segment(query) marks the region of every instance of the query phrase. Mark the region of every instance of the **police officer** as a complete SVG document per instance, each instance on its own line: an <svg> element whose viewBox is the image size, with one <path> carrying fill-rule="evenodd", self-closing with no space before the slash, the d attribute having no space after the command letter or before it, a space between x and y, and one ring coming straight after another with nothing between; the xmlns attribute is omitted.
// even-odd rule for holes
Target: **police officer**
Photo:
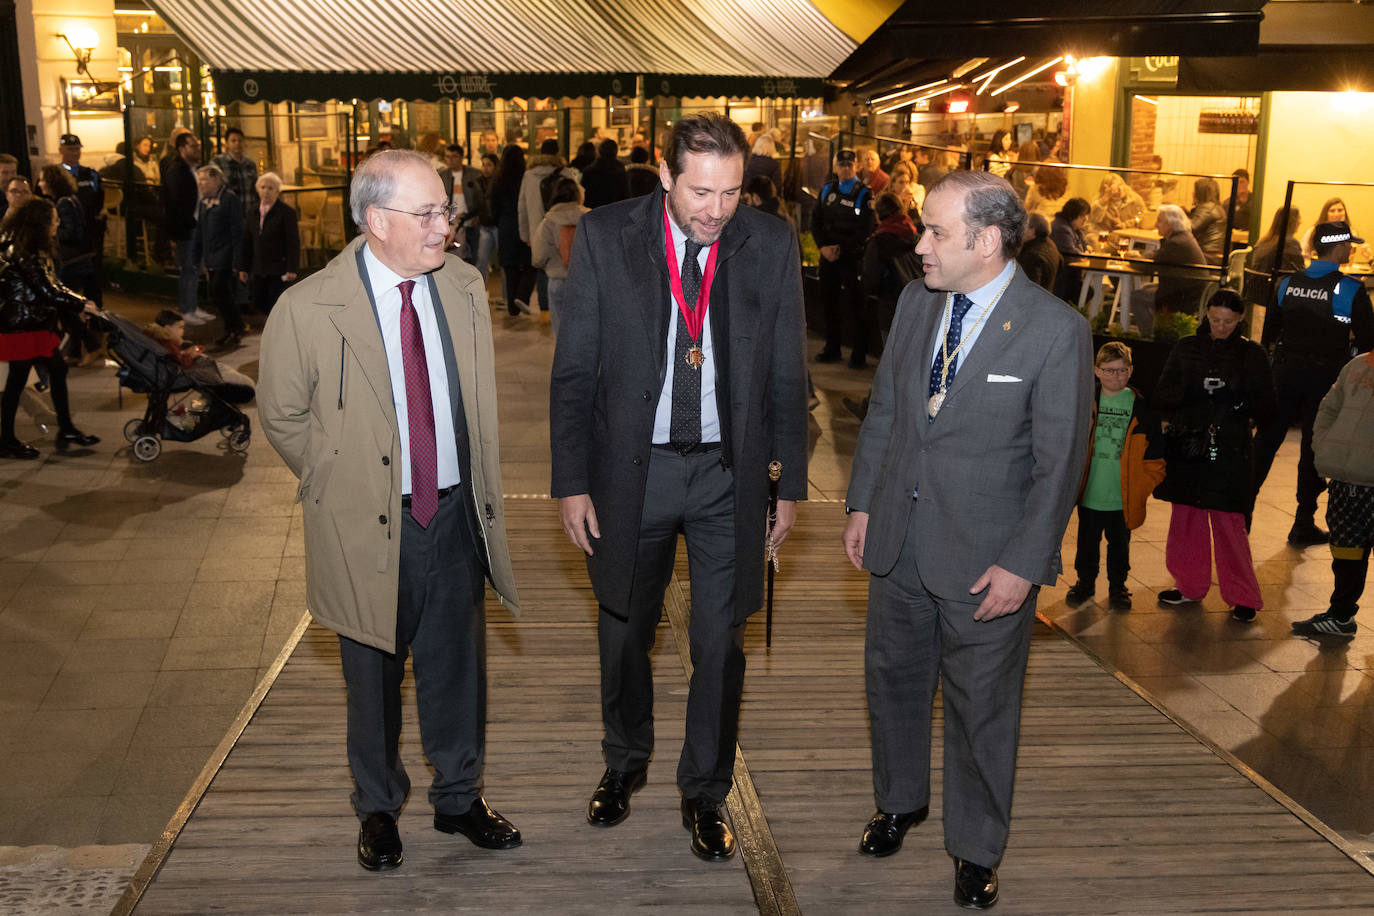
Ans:
<svg viewBox="0 0 1374 916"><path fill-rule="evenodd" d="M822 187L812 221L812 234L821 254L820 277L823 298L826 344L816 358L818 362L838 362L841 358L841 345L844 317L842 296L847 298L854 321L855 338L849 365L852 369L866 366L868 332L866 297L860 283L860 267L865 244L874 227L871 192L856 174L856 155L853 149L843 148L835 156L835 176Z"/></svg>
<svg viewBox="0 0 1374 916"><path fill-rule="evenodd" d="M82 142L76 134L63 134L59 139L59 151L62 167L72 176L77 188L76 195L84 214L86 223L86 238L90 248L95 255L95 270L81 291L86 297L100 305L103 301L103 260L106 219L104 212L104 190L101 178L97 171L81 164Z"/></svg>
<svg viewBox="0 0 1374 916"><path fill-rule="evenodd" d="M1287 541L1296 548L1328 542L1328 533L1315 525L1317 497L1325 485L1315 470L1312 442L1314 420L1321 400L1352 355L1351 340L1353 334L1356 353L1374 349L1374 316L1369 295L1360 280L1344 276L1338 267L1349 259L1353 244L1361 244L1364 240L1353 236L1347 221L1318 223L1313 232L1313 246L1317 257L1305 271L1281 280L1275 295L1275 304L1267 310L1261 342L1273 351L1278 407L1271 426L1262 432L1256 453L1255 492L1259 490L1293 419L1301 417L1301 445L1297 476L1297 513Z"/></svg>

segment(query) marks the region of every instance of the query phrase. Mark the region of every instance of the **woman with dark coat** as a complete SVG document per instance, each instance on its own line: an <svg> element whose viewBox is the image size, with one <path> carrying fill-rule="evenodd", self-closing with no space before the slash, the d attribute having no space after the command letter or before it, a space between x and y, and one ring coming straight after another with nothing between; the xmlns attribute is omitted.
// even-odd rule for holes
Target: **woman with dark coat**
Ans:
<svg viewBox="0 0 1374 916"><path fill-rule="evenodd" d="M517 145L509 143L502 152L500 168L492 187L490 198L491 211L498 228L498 259L502 269L503 296L510 315L529 314L529 302L536 279L532 266L530 246L520 238L518 215L519 191L526 167L524 151Z"/></svg>
<svg viewBox="0 0 1374 916"><path fill-rule="evenodd" d="M282 182L274 172L267 172L258 178L256 187L259 197L259 206L248 214L245 223L245 241L240 250L239 280L249 286L253 307L261 314L267 315L286 287L298 277L300 246L297 215L292 207L280 199Z"/></svg>
<svg viewBox="0 0 1374 916"><path fill-rule="evenodd" d="M15 429L17 410L31 368L39 364L48 370L52 400L59 427L55 445L61 452L73 445L88 447L101 441L96 436L84 434L74 426L70 413L67 383L67 365L58 351L61 314L77 317L84 310L94 314L96 305L60 283L55 274L52 256L59 220L53 203L35 197L9 211L0 227L0 257L7 265L0 273L0 360L8 363L8 374L0 404L0 458L33 460L40 452L17 439Z"/></svg>
<svg viewBox="0 0 1374 916"><path fill-rule="evenodd" d="M1252 620L1263 603L1248 543L1248 519L1253 507L1253 443L1255 427L1267 424L1275 410L1275 391L1265 350L1237 331L1246 307L1236 292L1221 289L1209 299L1206 318L1195 335L1180 340L1167 358L1152 399L1163 420L1167 477L1153 492L1157 498L1174 503L1166 546L1166 565L1177 586L1160 593L1159 602L1167 607L1199 602L1211 588L1213 544L1222 599L1232 606L1232 618L1243 623Z"/></svg>
<svg viewBox="0 0 1374 916"><path fill-rule="evenodd" d="M1091 205L1085 198L1075 197L1067 200L1059 211L1053 215L1049 237L1061 256L1061 266L1056 275L1055 284L1052 291L1056 296L1069 302L1077 303L1084 276L1081 269L1064 266L1069 262L1087 253L1088 247L1083 232L1083 228L1091 211Z"/></svg>
<svg viewBox="0 0 1374 916"><path fill-rule="evenodd" d="M1221 208L1219 187L1214 179L1204 176L1194 182L1194 205L1188 214L1193 235L1209 263L1218 264L1222 262L1226 231L1226 211Z"/></svg>

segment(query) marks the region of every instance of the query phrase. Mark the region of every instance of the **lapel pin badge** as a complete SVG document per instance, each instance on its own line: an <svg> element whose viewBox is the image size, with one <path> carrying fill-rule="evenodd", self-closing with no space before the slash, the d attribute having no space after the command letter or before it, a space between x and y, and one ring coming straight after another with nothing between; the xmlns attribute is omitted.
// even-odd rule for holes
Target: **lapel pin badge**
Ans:
<svg viewBox="0 0 1374 916"><path fill-rule="evenodd" d="M1011 328L1011 322L1007 321L1002 326L1004 331L1009 331Z"/></svg>

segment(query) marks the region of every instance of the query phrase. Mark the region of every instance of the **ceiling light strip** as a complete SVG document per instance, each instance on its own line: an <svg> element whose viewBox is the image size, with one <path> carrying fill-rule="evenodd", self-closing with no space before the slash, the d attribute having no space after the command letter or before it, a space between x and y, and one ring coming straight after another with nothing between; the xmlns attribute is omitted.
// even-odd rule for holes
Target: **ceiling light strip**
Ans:
<svg viewBox="0 0 1374 916"><path fill-rule="evenodd" d="M991 95L996 96L1018 84L1043 71L1053 66L1063 60L1063 56L1059 56L1031 70L1017 78L993 91Z"/></svg>

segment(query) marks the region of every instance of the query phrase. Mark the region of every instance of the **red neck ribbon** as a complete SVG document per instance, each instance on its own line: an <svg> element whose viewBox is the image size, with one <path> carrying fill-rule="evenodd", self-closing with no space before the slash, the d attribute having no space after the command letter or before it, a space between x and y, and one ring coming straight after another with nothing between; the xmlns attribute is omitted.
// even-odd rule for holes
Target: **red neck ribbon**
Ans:
<svg viewBox="0 0 1374 916"><path fill-rule="evenodd" d="M664 218L666 258L670 276L670 288L674 299L684 319L688 333L694 343L700 342L709 304L709 292L714 274L719 240L710 246L707 262L697 300L690 309L686 304L669 219L665 197Z"/></svg>

